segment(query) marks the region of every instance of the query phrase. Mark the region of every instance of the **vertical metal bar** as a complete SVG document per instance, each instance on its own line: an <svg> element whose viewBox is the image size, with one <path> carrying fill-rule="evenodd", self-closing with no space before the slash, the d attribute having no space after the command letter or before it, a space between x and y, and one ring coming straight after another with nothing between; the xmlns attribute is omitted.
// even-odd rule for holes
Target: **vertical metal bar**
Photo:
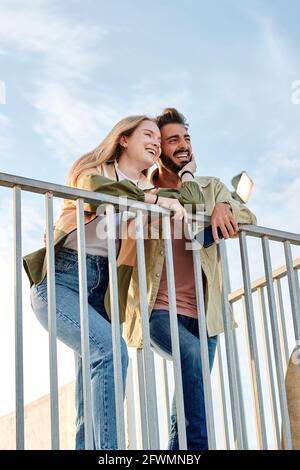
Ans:
<svg viewBox="0 0 300 470"><path fill-rule="evenodd" d="M230 451L230 443L229 432L228 419L226 401L224 378L223 366L222 362L221 349L220 342L218 342L217 347L217 361L218 369L219 385L219 390L221 401L222 421L224 436L225 449Z"/></svg>
<svg viewBox="0 0 300 470"><path fill-rule="evenodd" d="M247 318L246 320L247 314L245 299L245 298L244 294L241 298L242 308L243 308L244 324L245 332L244 337L244 341L247 352L248 362L249 367L250 371L250 379L252 394L251 398L254 398L251 401L251 405L249 401L249 407L253 404L253 413L255 417L255 427L256 435L257 439L258 449L262 448L259 437L259 420L258 413L259 411L255 405L255 391L251 373L252 364L251 363L251 355L249 339L249 332Z"/></svg>
<svg viewBox="0 0 300 470"><path fill-rule="evenodd" d="M275 279L274 283L276 288L275 291L276 296L277 314L280 335L281 341L280 341L284 355L284 368L286 368L288 363L289 358L288 345L286 326L284 309L281 284L281 279Z"/></svg>
<svg viewBox="0 0 300 470"><path fill-rule="evenodd" d="M268 445L266 431L264 409L262 390L261 377L259 363L257 343L255 327L254 311L253 306L250 275L246 235L244 231L240 231L239 235L241 258L243 275L243 279L245 294L245 303L247 315L246 316L248 328L251 359L251 368L252 380L254 395L254 402L256 410L257 420L257 430L259 445L261 449L268 450Z"/></svg>
<svg viewBox="0 0 300 470"><path fill-rule="evenodd" d="M272 269L268 236L262 236L262 244L264 263L266 276L269 308L273 341L273 345L276 369L278 385L280 405L281 411L284 440L286 449L292 449L292 442L290 424L284 377L281 354L280 351L280 343L278 327L276 319L276 308L273 284Z"/></svg>
<svg viewBox="0 0 300 470"><path fill-rule="evenodd" d="M154 354L152 350L150 350L150 356L154 373L153 379L154 383L154 394L153 401L155 406L154 407L154 414L153 418L155 427L155 432L157 444L157 449L160 449L160 438L159 431L158 412L157 394L156 385L156 376L155 367Z"/></svg>
<svg viewBox="0 0 300 470"><path fill-rule="evenodd" d="M296 289L297 299L297 304L300 305L300 287L299 283L298 270L296 269L294 270L295 278ZM299 340L297 344L296 342L296 349L298 349L299 351L300 344ZM300 364L298 361L298 368L300 368Z"/></svg>
<svg viewBox="0 0 300 470"><path fill-rule="evenodd" d="M163 229L163 235L165 247L165 258L167 278L170 323L172 352L175 386L176 409L177 417L177 422L179 442L179 448L186 451L187 447L185 418L183 392L181 366L178 326L177 319L176 296L173 259L171 235L170 216L165 214L162 219Z"/></svg>
<svg viewBox="0 0 300 470"><path fill-rule="evenodd" d="M156 394L155 389L155 375L153 358L151 356L152 352L150 348L150 337L149 318L147 293L146 270L143 231L143 212L138 209L136 220L136 233L137 251L138 273L139 286L140 306L142 327L144 358L144 367L146 391L146 397L148 417L148 432L150 449L158 449L159 447L158 427L156 426L155 417L157 414L155 398Z"/></svg>
<svg viewBox="0 0 300 470"><path fill-rule="evenodd" d="M288 280L292 312L296 344L299 345L300 337L300 306L298 300L298 296L296 282L296 278L293 266L293 262L290 241L286 240L284 243L285 256L286 260ZM299 290L299 283L298 288Z"/></svg>
<svg viewBox="0 0 300 470"><path fill-rule="evenodd" d="M213 407L209 360L208 345L207 337L206 316L204 300L202 274L202 270L200 256L200 250L197 246L198 242L194 241L192 244L195 285L197 304L198 325L199 331L199 343L202 368L202 379L204 395L205 408L206 422L208 438L208 446L210 450L216 449L216 442L214 422Z"/></svg>
<svg viewBox="0 0 300 470"><path fill-rule="evenodd" d="M115 242L116 238L115 227L115 211L114 206L110 204L106 206L108 235L108 249L109 271L110 287L111 309L112 338L113 352L114 379L115 391L116 421L118 446L118 449L124 450L126 448L125 435L124 408L123 397L123 385L122 372L121 349L120 324L119 306L118 285L116 258L116 247Z"/></svg>
<svg viewBox="0 0 300 470"><path fill-rule="evenodd" d="M50 384L50 397L51 419L51 441L53 450L59 450L60 445L59 430L59 415L58 392L57 354L56 321L56 297L55 286L54 237L53 214L53 197L51 193L46 193L45 198L46 228L46 246L47 268L47 287L48 309L49 352Z"/></svg>
<svg viewBox="0 0 300 470"><path fill-rule="evenodd" d="M127 375L126 386L126 405L127 403L126 410L127 410L128 436L129 450L137 450L136 427L136 423L135 402L136 398L135 393L134 386L133 369L132 360L133 359L129 358L129 362Z"/></svg>
<svg viewBox="0 0 300 470"><path fill-rule="evenodd" d="M228 279L227 272L228 272L227 259L225 251L225 241L221 240L218 246L218 252L220 261L222 278L222 298L223 316L225 340L228 374L232 414L233 426L235 441L235 447L241 450L243 449L243 439L240 410L240 405L238 391L238 385L236 369L236 362L234 352L231 314L229 301L228 297L229 293Z"/></svg>
<svg viewBox="0 0 300 470"><path fill-rule="evenodd" d="M246 450L248 449L248 445L247 430L245 416L245 412L244 399L241 379L240 364L236 336L236 331L233 327L232 334L234 354L236 366L236 371L238 391L239 402L240 410L241 423L243 442L243 449ZM223 255L225 259L224 270L226 274L228 293L231 292L230 271L229 273L228 257L227 252L226 243L224 243L223 250ZM233 313L233 305L231 305L232 311Z"/></svg>
<svg viewBox="0 0 300 470"><path fill-rule="evenodd" d="M170 406L169 389L168 380L167 363L165 359L161 358L163 372L162 379L163 397L164 403L164 407L166 414L166 427L168 435L169 435L170 431Z"/></svg>
<svg viewBox="0 0 300 470"><path fill-rule="evenodd" d="M15 337L15 380L16 388L15 392L16 408L16 450L24 450L24 381L23 358L23 320L22 297L22 234L21 229L22 225L21 214L21 189L16 186L13 189L13 209L14 231L14 293Z"/></svg>
<svg viewBox="0 0 300 470"><path fill-rule="evenodd" d="M298 301L298 305L300 305L300 287L299 282L298 269L295 269L294 271L295 275L296 285L296 289Z"/></svg>
<svg viewBox="0 0 300 470"><path fill-rule="evenodd" d="M143 349L137 349L137 363L138 375L139 381L138 379L139 390L140 412L141 426L142 442L143 450L150 450L149 438L148 433L148 417L146 399L146 392L145 381L144 366Z"/></svg>
<svg viewBox="0 0 300 470"><path fill-rule="evenodd" d="M280 449L280 433L278 413L277 409L276 396L274 374L273 368L269 334L264 293L262 286L258 290L260 308L260 312L261 322L263 333L265 354L266 358L266 365L268 381L270 398L273 427L275 443L277 444L277 449Z"/></svg>
<svg viewBox="0 0 300 470"><path fill-rule="evenodd" d="M93 439L92 416L91 393L90 359L89 338L88 298L87 293L86 253L85 244L84 204L83 199L77 199L76 202L77 227L78 237L78 252L79 274L80 313L81 344L82 364L83 387L84 409L85 439L85 449L88 450L93 449Z"/></svg>
<svg viewBox="0 0 300 470"><path fill-rule="evenodd" d="M237 368L236 372L237 374L237 380L239 397L241 422L243 441L243 449L247 451L249 447L248 442L247 430L245 414L245 408L243 391L242 386L240 366L240 362L239 358L237 342L236 334L236 330L234 328L232 332L233 334L233 343L235 360Z"/></svg>

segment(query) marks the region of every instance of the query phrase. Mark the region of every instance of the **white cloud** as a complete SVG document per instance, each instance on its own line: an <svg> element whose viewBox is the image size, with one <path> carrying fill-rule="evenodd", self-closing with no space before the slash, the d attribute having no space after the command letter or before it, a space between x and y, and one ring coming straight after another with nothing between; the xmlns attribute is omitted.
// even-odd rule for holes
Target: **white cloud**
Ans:
<svg viewBox="0 0 300 470"><path fill-rule="evenodd" d="M147 113L151 115L157 115L164 108L170 105L179 109L185 109L187 108L191 98L191 91L188 86L182 87L182 83L178 85L177 81L172 81L170 76L169 78L163 81L156 82L145 80L134 84L132 88L133 90L133 95L130 108L128 109L128 113ZM158 90L168 82L168 91L164 92Z"/></svg>
<svg viewBox="0 0 300 470"><path fill-rule="evenodd" d="M295 70L295 66L297 66L297 60L293 54L291 46L287 44L272 18L269 16L261 16L257 13L253 15L260 28L262 43L262 48L258 51L264 61L266 66L270 65L273 75L276 71L279 77L287 76L291 71Z"/></svg>
<svg viewBox="0 0 300 470"><path fill-rule="evenodd" d="M246 157L238 159L238 165L245 165L253 178L255 184L250 202L250 206L257 215L259 224L283 230L300 232L300 225L297 205L294 201L299 201L300 197L298 181L300 166L300 145L299 134L300 106L291 105L291 84L300 69L300 63L297 53L282 35L273 21L269 18L261 17L256 12L253 16L258 27L258 34L254 36L248 49L249 56L244 69L239 62L216 66L215 74L211 69L207 75L204 88L211 99L203 98L198 114L203 122L208 120L216 124L216 137L226 144L233 145L232 141L236 137L242 146L238 151L242 157L244 152ZM234 174L230 167L236 165L234 158L226 160L226 171L229 175Z"/></svg>
<svg viewBox="0 0 300 470"><path fill-rule="evenodd" d="M9 157L9 155L12 143L11 130L12 125L10 121L4 114L0 114L0 161L2 161L7 158Z"/></svg>
<svg viewBox="0 0 300 470"><path fill-rule="evenodd" d="M258 156L256 170L254 174L255 184L255 197L254 201L258 214L264 219L262 224L289 231L300 232L300 226L297 203L300 197L299 173L300 169L300 149L299 130L300 108L291 104L290 97L290 78L296 70L300 69L299 59L292 53L292 49L281 36L270 19L261 18L257 20L262 28L262 53L269 68L270 86L274 99L273 115L268 115L269 124L266 128L266 149Z"/></svg>
<svg viewBox="0 0 300 470"><path fill-rule="evenodd" d="M34 130L43 138L47 146L51 148L53 157L59 160L63 165L68 166L75 159L98 144L116 121L125 115L143 112L156 115L168 102L180 107L186 106L190 98L190 91L187 86L183 88L174 82L174 75L179 79L187 76L187 72L180 70L169 76L164 75L163 80L167 89L166 93L157 92L160 84L144 80L132 86L132 96L128 95L125 100L117 99L107 89L105 94L94 93L93 98L87 97L89 78L95 66L99 67L106 62L105 54L101 50L101 40L107 32L106 28L93 24L79 23L65 16L61 16L51 8L47 1L32 1L24 7L22 1L4 2L1 7L0 26L0 37L5 51L16 50L23 60L32 60L38 57L38 67L34 69L32 81L33 88L24 92L25 97L37 112L37 118L33 125Z"/></svg>
<svg viewBox="0 0 300 470"><path fill-rule="evenodd" d="M53 155L63 162L68 164L82 153L89 150L90 146L97 144L107 126L111 126L115 116L114 108L101 102L90 104L82 98L82 90L86 90L89 77L94 67L105 61L104 55L99 54L99 42L105 33L104 28L94 24L79 22L53 12L50 2L44 1L31 1L29 5L19 1L5 2L1 5L0 23L0 39L5 51L17 51L17 58L21 56L23 61L38 59L38 67L34 69L31 83L34 87L29 91L24 91L24 95L33 107L38 111L36 121L33 125L34 130L43 137L46 143L53 151Z"/></svg>
<svg viewBox="0 0 300 470"><path fill-rule="evenodd" d="M6 103L6 85L4 81L0 80L0 105L5 105ZM1 55L1 50L0 53Z"/></svg>
<svg viewBox="0 0 300 470"><path fill-rule="evenodd" d="M71 87L67 87L57 83L44 81L38 83L38 89L32 97L32 104L39 111L40 119L34 126L35 131L43 137L45 141L54 151L54 156L68 166L73 160L97 145L119 117L117 113L116 109L113 105L105 104L108 100L107 97L93 103L88 103Z"/></svg>
<svg viewBox="0 0 300 470"><path fill-rule="evenodd" d="M175 86L166 94L156 92L157 87L154 83L145 87L134 88L131 99L125 103L107 93L102 95L96 94L92 103L83 99L78 91L71 85L67 87L56 82L40 81L38 85L38 90L29 98L33 106L39 111L40 119L34 126L35 131L43 137L48 146L52 147L54 156L67 166L76 158L97 145L117 121L127 115L146 113L150 115L156 115L168 103L172 103L181 108L186 106L190 98L190 92L188 88L180 90Z"/></svg>
<svg viewBox="0 0 300 470"><path fill-rule="evenodd" d="M187 109L191 101L192 91L189 85L189 75L188 70L182 68L173 68L168 71L161 71L157 79L144 78L132 84L131 88L132 92L132 98L129 102L130 104L129 113L139 113L144 112L154 116L163 110L166 106L171 106L182 110Z"/></svg>
<svg viewBox="0 0 300 470"><path fill-rule="evenodd" d="M0 37L3 50L13 48L19 52L25 60L28 53L37 53L42 67L42 72L53 79L66 78L70 79L84 77L87 71L91 70L95 64L95 57L92 51L92 45L105 34L105 30L97 25L77 22L53 13L50 2L30 2L30 6L21 1L2 3L0 13ZM102 57L97 57L99 63Z"/></svg>

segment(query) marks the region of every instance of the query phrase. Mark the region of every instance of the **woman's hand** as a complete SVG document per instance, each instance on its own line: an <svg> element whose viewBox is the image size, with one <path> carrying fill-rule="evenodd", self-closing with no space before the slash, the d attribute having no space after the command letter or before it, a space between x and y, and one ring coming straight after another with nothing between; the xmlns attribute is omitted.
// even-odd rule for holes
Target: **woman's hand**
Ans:
<svg viewBox="0 0 300 470"><path fill-rule="evenodd" d="M178 220L182 220L183 218L186 222L187 220L187 213L185 209L180 203L177 199L159 196L158 199L157 204L161 207L167 209L168 209L174 212L174 214L173 218Z"/></svg>
<svg viewBox="0 0 300 470"><path fill-rule="evenodd" d="M157 199L157 194L154 192L148 192L146 193L145 194L145 198L144 202L150 204L154 204L158 205L163 208L168 209L174 212L174 219L180 219L178 220L184 219L186 222L187 218L187 213L183 206L180 203L176 198L171 198L160 196Z"/></svg>

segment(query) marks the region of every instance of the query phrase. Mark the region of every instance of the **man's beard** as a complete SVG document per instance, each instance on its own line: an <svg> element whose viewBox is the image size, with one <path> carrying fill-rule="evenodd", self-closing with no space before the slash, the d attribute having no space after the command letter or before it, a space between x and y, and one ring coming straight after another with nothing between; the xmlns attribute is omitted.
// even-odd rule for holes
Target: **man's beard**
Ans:
<svg viewBox="0 0 300 470"><path fill-rule="evenodd" d="M177 174L187 163L188 162L180 163L182 164L177 164L168 156L162 153L161 152L160 159L161 161L166 168Z"/></svg>

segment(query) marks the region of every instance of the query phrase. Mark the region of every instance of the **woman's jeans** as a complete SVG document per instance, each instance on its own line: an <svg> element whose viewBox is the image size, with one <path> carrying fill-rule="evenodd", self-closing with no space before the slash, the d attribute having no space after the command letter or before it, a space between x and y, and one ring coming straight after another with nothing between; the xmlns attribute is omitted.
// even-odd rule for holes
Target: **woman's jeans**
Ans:
<svg viewBox="0 0 300 470"><path fill-rule="evenodd" d="M208 445L203 387L198 326L198 320L190 317L178 314L178 324L183 388L185 415L186 422L187 444L188 450L201 450L208 449ZM157 344L159 348L169 354L172 354L169 314L168 310L161 310L153 310L150 319L150 329L151 341L153 345ZM168 448L171 450L179 450L175 395L174 394L171 416L171 428ZM217 336L208 338L208 345L210 369L212 369L217 342Z"/></svg>
<svg viewBox="0 0 300 470"><path fill-rule="evenodd" d="M91 389L92 393L92 417L94 449L117 449L115 400L111 325L105 311L103 302L108 283L108 258L86 254L87 274L88 304L90 352ZM61 248L55 258L56 284L56 309L57 337L75 351L76 385L75 403L76 407L76 449L84 449L84 427L80 330L79 288L78 279L78 258L77 251L66 248ZM32 307L38 319L43 326L48 330L47 293L47 283L46 279L37 286L31 286L31 299ZM125 395L125 385L128 362L127 346L121 337L121 352L123 379L123 392Z"/></svg>

